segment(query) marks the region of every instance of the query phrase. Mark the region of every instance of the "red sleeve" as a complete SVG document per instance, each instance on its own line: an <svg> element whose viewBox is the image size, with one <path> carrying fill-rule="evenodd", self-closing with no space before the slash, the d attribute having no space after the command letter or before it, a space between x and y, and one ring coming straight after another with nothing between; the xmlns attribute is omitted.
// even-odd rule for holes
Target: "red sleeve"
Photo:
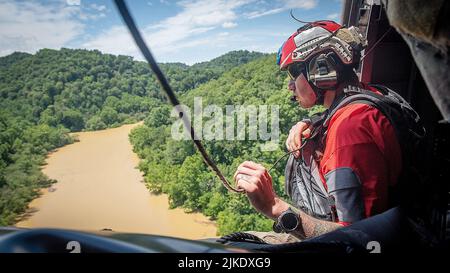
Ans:
<svg viewBox="0 0 450 273"><path fill-rule="evenodd" d="M339 168L351 168L361 182L361 192L365 218L384 211L388 208L388 189L389 185L395 183L400 171L401 154L399 145L396 138L394 130L392 126L387 119L379 110L367 105L361 104L354 104L343 108L336 113L330 122L324 155L320 165L322 174L325 176L329 173Z"/></svg>
<svg viewBox="0 0 450 273"><path fill-rule="evenodd" d="M362 185L361 191L365 215L366 218L383 211L387 209L388 201L388 190L386 165L376 145L368 143L363 143L342 147L333 153L324 165L323 167L324 175L338 168L351 168L358 178Z"/></svg>

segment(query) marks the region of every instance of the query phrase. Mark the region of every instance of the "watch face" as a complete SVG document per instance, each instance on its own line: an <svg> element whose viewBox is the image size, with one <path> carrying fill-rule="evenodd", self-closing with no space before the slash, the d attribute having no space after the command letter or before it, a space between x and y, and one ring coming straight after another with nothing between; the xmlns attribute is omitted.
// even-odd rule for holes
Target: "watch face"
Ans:
<svg viewBox="0 0 450 273"><path fill-rule="evenodd" d="M299 221L298 222L298 217L295 213L289 212L283 215L281 219L281 223L286 231L292 231L296 229Z"/></svg>

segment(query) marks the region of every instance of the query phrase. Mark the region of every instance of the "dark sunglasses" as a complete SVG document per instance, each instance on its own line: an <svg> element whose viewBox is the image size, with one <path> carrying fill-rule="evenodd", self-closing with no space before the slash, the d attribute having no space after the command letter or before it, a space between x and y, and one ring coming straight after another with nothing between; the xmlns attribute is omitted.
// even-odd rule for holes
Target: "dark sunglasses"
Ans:
<svg viewBox="0 0 450 273"><path fill-rule="evenodd" d="M287 67L287 71L289 76L292 80L296 80L296 79L299 75L303 73L306 74L306 68L304 64L299 62L296 62L291 64Z"/></svg>

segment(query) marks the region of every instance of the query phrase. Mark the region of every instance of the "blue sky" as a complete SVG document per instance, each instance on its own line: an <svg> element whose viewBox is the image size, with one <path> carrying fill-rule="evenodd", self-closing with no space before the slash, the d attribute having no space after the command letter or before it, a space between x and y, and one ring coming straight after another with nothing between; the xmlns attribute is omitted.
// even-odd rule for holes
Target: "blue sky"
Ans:
<svg viewBox="0 0 450 273"><path fill-rule="evenodd" d="M280 45L301 25L289 17L289 10L293 9L295 15L302 20L310 21L324 19L340 20L341 0L181 0L177 1L163 0L128 0L128 5L139 27L158 62L180 62L191 64L212 59L232 50L246 49L251 51L268 52L276 52ZM42 48L51 48L58 49L62 47L96 49L106 53L129 55L141 61L142 57L132 41L130 36L120 19L112 1L98 0L92 1L80 0L15 1L9 0L0 0L0 57L16 51L20 51L33 53Z"/></svg>

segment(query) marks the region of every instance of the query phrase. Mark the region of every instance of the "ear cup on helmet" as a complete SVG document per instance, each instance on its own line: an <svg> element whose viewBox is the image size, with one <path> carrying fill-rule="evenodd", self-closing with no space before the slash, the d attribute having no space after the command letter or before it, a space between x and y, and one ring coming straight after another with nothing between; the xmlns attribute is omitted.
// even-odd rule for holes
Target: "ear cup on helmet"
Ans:
<svg viewBox="0 0 450 273"><path fill-rule="evenodd" d="M339 77L338 68L339 64L338 64L332 55L335 54L331 52L327 54L320 54L316 57L311 60L308 65L308 81L318 88L324 90L333 90L337 88L338 82L338 75Z"/></svg>

